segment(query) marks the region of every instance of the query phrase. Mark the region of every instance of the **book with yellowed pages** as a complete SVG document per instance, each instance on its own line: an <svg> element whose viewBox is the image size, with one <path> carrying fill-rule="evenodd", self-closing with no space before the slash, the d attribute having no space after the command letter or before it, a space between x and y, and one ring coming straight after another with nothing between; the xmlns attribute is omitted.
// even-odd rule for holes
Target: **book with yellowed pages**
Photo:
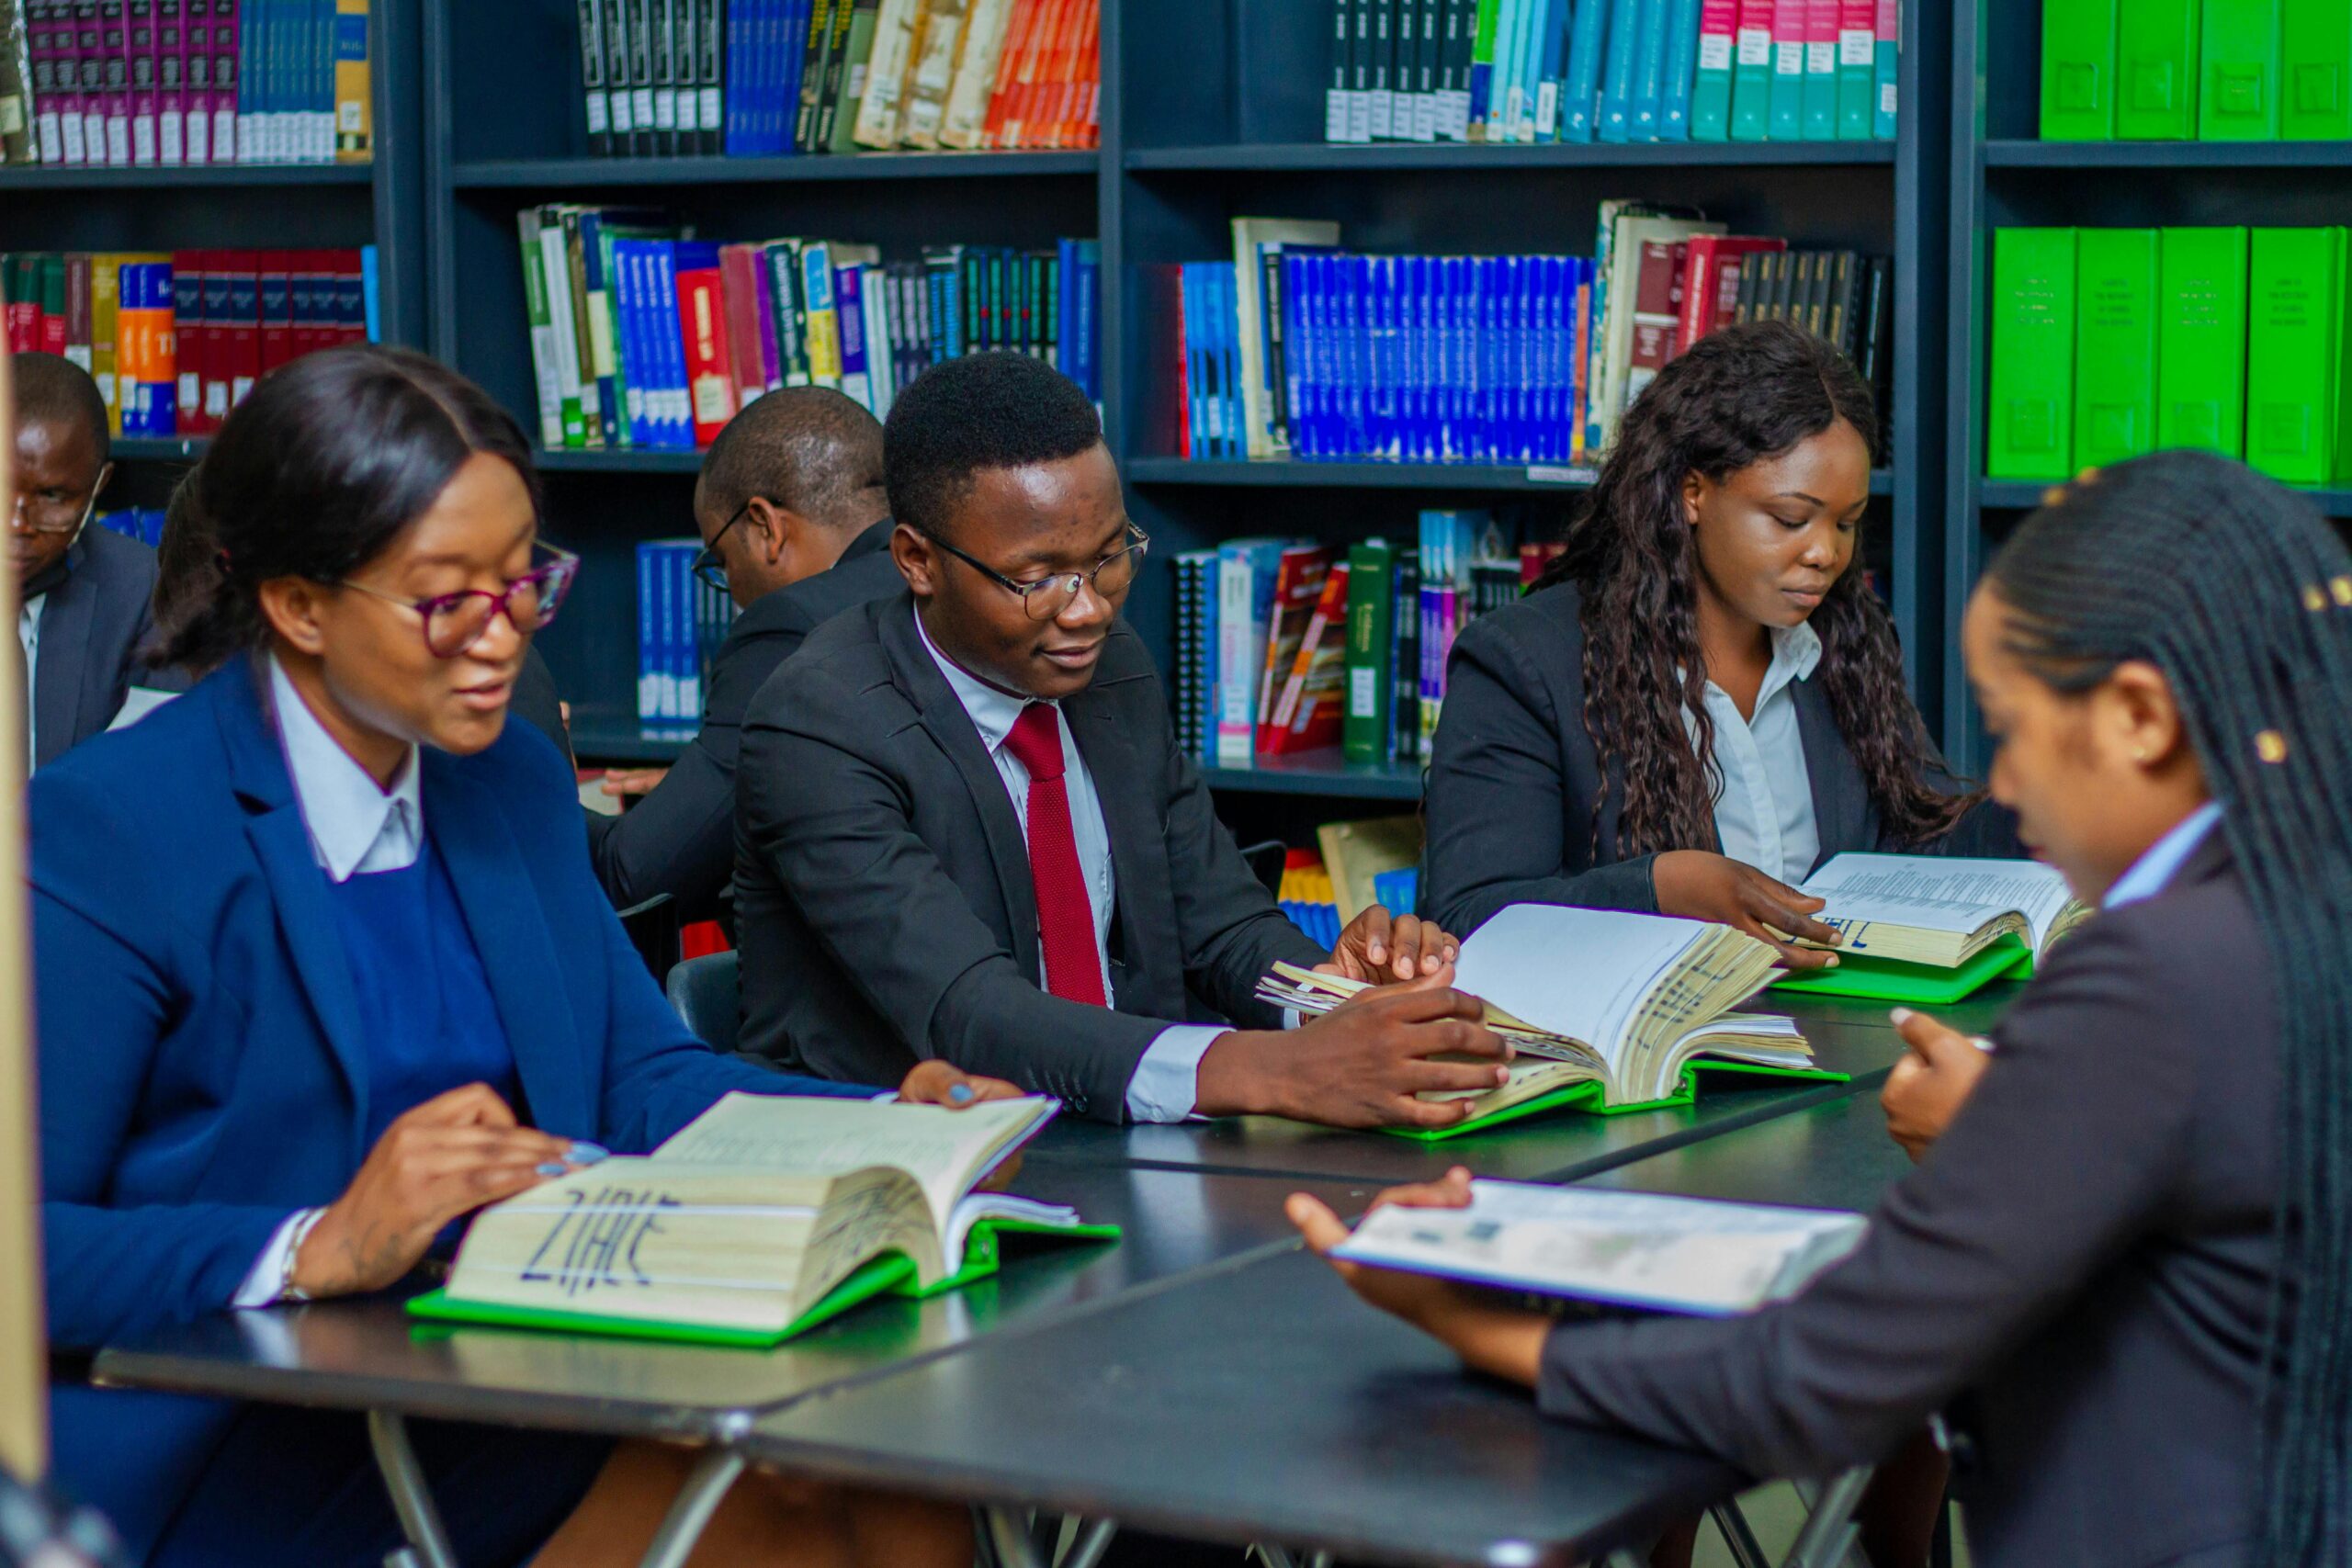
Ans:
<svg viewBox="0 0 2352 1568"><path fill-rule="evenodd" d="M1840 1081L1846 1076L1815 1067L1810 1046L1790 1019L1732 1010L1768 981L1777 956L1769 945L1727 926L1655 916L1535 904L1509 906L1461 943L1454 985L1485 1001L1487 1022L1520 1054L1504 1086L1473 1094L1430 1090L1424 1098L1474 1098L1475 1114L1453 1127L1391 1130L1423 1139L1450 1137L1544 1111L1571 1108L1607 1114L1688 1102L1695 1096L1694 1071L1707 1068ZM1327 1012L1368 987L1358 982L1281 964L1257 988L1260 998L1305 1011Z"/></svg>
<svg viewBox="0 0 2352 1568"><path fill-rule="evenodd" d="M1379 902L1374 885L1383 874L1419 866L1423 852L1423 829L1418 815L1329 823L1317 828L1318 845L1331 878L1340 924L1344 926L1368 907Z"/></svg>
<svg viewBox="0 0 2352 1568"><path fill-rule="evenodd" d="M1835 968L1788 975L1778 983L1780 989L1933 1004L1959 999L1997 977L2030 975L2036 962L2093 912L2075 898L2060 872L2032 861L1849 852L1835 857L1807 879L1800 890L1826 900L1817 919L1839 931L1838 964Z"/></svg>
<svg viewBox="0 0 2352 1568"><path fill-rule="evenodd" d="M484 1209L460 1247L446 1288L410 1302L419 1317L745 1345L775 1344L882 1291L926 1296L995 1270L1000 1234L1012 1230L1091 1238L1116 1236L1116 1226L1085 1224L1074 1210L976 1189L1007 1155L1034 1135L1054 1113L1057 1102L1035 1096L955 1110L840 1099L730 1093L647 1156L611 1158Z"/></svg>

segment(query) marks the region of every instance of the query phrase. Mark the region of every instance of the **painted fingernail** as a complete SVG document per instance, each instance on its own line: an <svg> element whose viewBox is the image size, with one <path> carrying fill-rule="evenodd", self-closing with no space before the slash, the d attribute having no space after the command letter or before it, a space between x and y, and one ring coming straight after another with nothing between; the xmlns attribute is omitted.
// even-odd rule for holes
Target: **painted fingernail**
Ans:
<svg viewBox="0 0 2352 1568"><path fill-rule="evenodd" d="M610 1151L598 1144L585 1141L575 1141L570 1145L566 1156L571 1163L578 1166L593 1165L610 1156Z"/></svg>
<svg viewBox="0 0 2352 1568"><path fill-rule="evenodd" d="M560 1177L567 1173L567 1168L562 1162L548 1162L537 1166L536 1169L538 1174L551 1178Z"/></svg>
<svg viewBox="0 0 2352 1568"><path fill-rule="evenodd" d="M1905 1007L1896 1007L1890 1010L1890 1020L1898 1026L1907 1021L1914 1016L1913 1010Z"/></svg>
<svg viewBox="0 0 2352 1568"><path fill-rule="evenodd" d="M959 1082L952 1086L948 1092L949 1100L958 1103L969 1102L974 1097L975 1090L967 1084Z"/></svg>

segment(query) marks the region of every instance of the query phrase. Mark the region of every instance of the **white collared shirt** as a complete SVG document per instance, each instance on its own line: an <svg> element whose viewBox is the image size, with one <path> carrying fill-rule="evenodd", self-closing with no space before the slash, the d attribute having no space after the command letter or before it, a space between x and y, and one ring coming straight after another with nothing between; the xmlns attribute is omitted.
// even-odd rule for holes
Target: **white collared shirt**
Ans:
<svg viewBox="0 0 2352 1568"><path fill-rule="evenodd" d="M1098 792L1058 705L1054 705L1065 761L1065 780L1078 857L1091 905L1097 951L1103 964L1103 995L1113 998L1106 943L1115 903L1114 867ZM1152 1040L1131 1079L1125 1100L1130 1116L1137 1121L1173 1122L1191 1116L1196 1104L1198 1065L1207 1049L1224 1031L1212 1026L1170 1025ZM978 734L1002 780L1026 841L1028 772L1005 743L1019 716L1032 700L996 688L972 675L936 649L916 613L918 635ZM1041 940L1038 982L1045 987Z"/></svg>
<svg viewBox="0 0 2352 1568"><path fill-rule="evenodd" d="M1743 717L1732 698L1710 679L1702 697L1713 726L1713 773L1721 779L1714 801L1714 821L1722 853L1793 886L1804 881L1820 854L1819 838L1795 701L1795 684L1813 675L1823 651L1819 637L1808 623L1770 630L1772 655L1750 717ZM1696 717L1685 707L1682 718L1696 748Z"/></svg>
<svg viewBox="0 0 2352 1568"><path fill-rule="evenodd" d="M20 607L18 634L23 654L25 674L24 708L28 775L37 764L35 694L40 628L46 596L45 592L24 600Z"/></svg>
<svg viewBox="0 0 2352 1568"><path fill-rule="evenodd" d="M2102 908L2110 909L2154 897L2167 886L2181 867L2220 821L2222 812L2218 802L2209 801L2186 817L2148 848L2110 887L2102 901Z"/></svg>

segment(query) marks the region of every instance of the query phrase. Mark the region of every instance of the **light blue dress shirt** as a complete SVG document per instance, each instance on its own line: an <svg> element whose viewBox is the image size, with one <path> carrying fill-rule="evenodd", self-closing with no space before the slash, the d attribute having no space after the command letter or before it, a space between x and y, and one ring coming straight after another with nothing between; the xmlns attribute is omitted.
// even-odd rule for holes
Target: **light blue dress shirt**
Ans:
<svg viewBox="0 0 2352 1568"><path fill-rule="evenodd" d="M2189 814L2146 850L2108 890L2101 908L2109 909L2151 897L2162 891L2222 818L2220 804L2209 801Z"/></svg>
<svg viewBox="0 0 2352 1568"><path fill-rule="evenodd" d="M1795 684L1815 673L1823 649L1818 635L1807 623L1770 630L1772 655L1750 717L1743 717L1732 698L1711 680L1705 684L1703 701L1713 726L1714 823L1723 853L1794 887L1810 874L1821 850L1795 702ZM1694 749L1697 745L1696 718L1686 706L1682 715Z"/></svg>

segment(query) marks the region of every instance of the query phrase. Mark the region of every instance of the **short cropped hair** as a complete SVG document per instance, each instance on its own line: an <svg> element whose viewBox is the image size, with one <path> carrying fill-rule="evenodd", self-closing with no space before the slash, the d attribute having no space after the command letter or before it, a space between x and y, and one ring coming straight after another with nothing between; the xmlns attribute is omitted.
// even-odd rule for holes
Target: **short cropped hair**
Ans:
<svg viewBox="0 0 2352 1568"><path fill-rule="evenodd" d="M969 355L932 367L898 397L884 431L888 497L895 519L941 538L954 511L968 492L976 472L1064 460L1087 451L1104 439L1098 412L1080 387L1040 359L1009 351Z"/></svg>
<svg viewBox="0 0 2352 1568"><path fill-rule="evenodd" d="M859 497L884 486L883 428L870 412L839 391L819 387L795 387L770 391L749 404L722 429L704 460L695 497L697 510L729 517L757 495L831 528L862 527L878 520L878 507L858 507Z"/></svg>
<svg viewBox="0 0 2352 1568"><path fill-rule="evenodd" d="M36 420L69 425L80 424L89 432L102 469L110 457L110 435L106 404L91 375L65 357L43 352L22 352L9 357L17 421L21 423Z"/></svg>

